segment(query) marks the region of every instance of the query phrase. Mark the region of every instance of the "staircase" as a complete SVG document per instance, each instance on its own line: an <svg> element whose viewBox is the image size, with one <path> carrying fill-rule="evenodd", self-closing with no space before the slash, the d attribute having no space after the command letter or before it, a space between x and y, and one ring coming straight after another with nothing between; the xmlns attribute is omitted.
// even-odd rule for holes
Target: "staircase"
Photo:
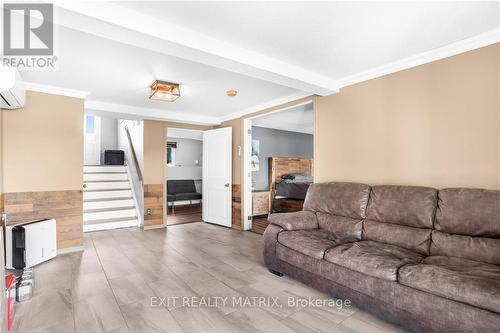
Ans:
<svg viewBox="0 0 500 333"><path fill-rule="evenodd" d="M83 205L83 232L138 226L138 219L137 212L127 171L127 166L84 166L84 180Z"/></svg>

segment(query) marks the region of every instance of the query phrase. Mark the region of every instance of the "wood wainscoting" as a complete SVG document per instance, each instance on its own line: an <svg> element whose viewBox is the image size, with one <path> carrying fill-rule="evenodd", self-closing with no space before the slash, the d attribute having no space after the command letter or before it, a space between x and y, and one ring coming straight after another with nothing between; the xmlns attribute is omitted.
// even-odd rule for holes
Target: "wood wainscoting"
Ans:
<svg viewBox="0 0 500 333"><path fill-rule="evenodd" d="M243 229L241 217L241 185L239 184L233 184L232 187L232 227L235 228L239 229Z"/></svg>
<svg viewBox="0 0 500 333"><path fill-rule="evenodd" d="M57 224L57 246L58 250L68 248L79 247L83 246L83 195L81 190L69 190L67 191L20 192L4 194L4 210L7 215L7 226L21 222L44 219L55 219Z"/></svg>
<svg viewBox="0 0 500 333"><path fill-rule="evenodd" d="M163 189L163 184L144 184L144 229L150 229L164 226L164 222L163 220L164 216ZM151 214L149 216L147 213L149 208L151 210Z"/></svg>

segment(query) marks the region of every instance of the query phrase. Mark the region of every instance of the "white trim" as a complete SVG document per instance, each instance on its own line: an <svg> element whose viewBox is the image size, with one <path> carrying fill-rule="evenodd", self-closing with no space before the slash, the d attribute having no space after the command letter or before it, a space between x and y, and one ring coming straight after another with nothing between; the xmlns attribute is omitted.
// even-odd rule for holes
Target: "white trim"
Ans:
<svg viewBox="0 0 500 333"><path fill-rule="evenodd" d="M72 89L43 84L31 82L26 82L24 82L26 90L52 94L78 98L85 99L90 95L90 92L86 91Z"/></svg>
<svg viewBox="0 0 500 333"><path fill-rule="evenodd" d="M252 180L251 161L252 139L252 134L247 132L252 128L252 118L243 119L243 167L244 167L243 174L243 207L243 230L250 230L252 227L253 219L248 220L248 216L252 216L253 203L252 186Z"/></svg>
<svg viewBox="0 0 500 333"><path fill-rule="evenodd" d="M57 250L57 255L61 255L71 253L79 252L84 251L84 247L83 246L79 246L77 247L72 247L60 249Z"/></svg>
<svg viewBox="0 0 500 333"><path fill-rule="evenodd" d="M383 76L421 65L449 57L490 45L500 42L500 28L493 30L453 43L403 59L362 72L340 79L335 83L341 88L365 81Z"/></svg>
<svg viewBox="0 0 500 333"><path fill-rule="evenodd" d="M279 105L284 104L303 98L311 96L311 94L307 92L298 92L293 94L275 99L240 111L235 112L225 116L221 117L220 120L222 122L243 117L243 116L270 108L275 107Z"/></svg>
<svg viewBox="0 0 500 333"><path fill-rule="evenodd" d="M115 229L119 228L136 227L137 227L137 223L138 219L134 219L132 220L116 222L112 222L99 224L84 224L83 227L83 232L87 232L98 231Z"/></svg>
<svg viewBox="0 0 500 333"><path fill-rule="evenodd" d="M138 116L142 119L148 119L164 121L171 121L185 123L207 125L216 125L220 124L219 118L215 117L192 114L181 112L158 109L140 107L96 101L90 100L85 100L85 107L86 111L99 111L112 112L121 114Z"/></svg>
<svg viewBox="0 0 500 333"><path fill-rule="evenodd" d="M297 107L309 104L313 104L314 102L311 98L310 100L302 101L304 102L294 104L286 107L280 108L279 109L268 112L262 113L264 114L259 114L246 118L247 119L254 119L270 115L276 113L284 111ZM312 133L308 133L306 134L310 134Z"/></svg>

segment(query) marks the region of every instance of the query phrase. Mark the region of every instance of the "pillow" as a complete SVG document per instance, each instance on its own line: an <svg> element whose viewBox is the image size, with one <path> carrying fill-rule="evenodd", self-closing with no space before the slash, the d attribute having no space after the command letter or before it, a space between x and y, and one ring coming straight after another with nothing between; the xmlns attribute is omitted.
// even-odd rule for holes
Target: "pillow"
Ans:
<svg viewBox="0 0 500 333"><path fill-rule="evenodd" d="M311 182L313 181L313 177L311 175L304 173L290 173L292 174L287 174L282 176L282 179L289 180L293 180L297 182Z"/></svg>

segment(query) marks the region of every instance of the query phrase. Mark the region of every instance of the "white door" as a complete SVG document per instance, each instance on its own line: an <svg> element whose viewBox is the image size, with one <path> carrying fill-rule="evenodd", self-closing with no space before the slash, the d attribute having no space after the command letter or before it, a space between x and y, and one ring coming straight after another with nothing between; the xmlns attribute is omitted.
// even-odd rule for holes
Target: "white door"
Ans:
<svg viewBox="0 0 500 333"><path fill-rule="evenodd" d="M221 225L231 227L232 207L232 194L231 190L232 168L232 128L228 127L203 132L203 173L202 177L203 181L202 192L203 210L203 221Z"/></svg>
<svg viewBox="0 0 500 333"><path fill-rule="evenodd" d="M100 117L92 115L86 115L84 123L84 165L100 165Z"/></svg>

